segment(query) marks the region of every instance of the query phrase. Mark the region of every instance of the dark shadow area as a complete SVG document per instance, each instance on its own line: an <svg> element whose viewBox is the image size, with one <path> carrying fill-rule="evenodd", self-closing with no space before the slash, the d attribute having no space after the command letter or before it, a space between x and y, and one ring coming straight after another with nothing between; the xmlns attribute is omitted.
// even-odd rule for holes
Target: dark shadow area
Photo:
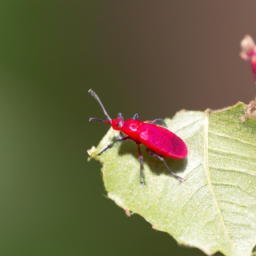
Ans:
<svg viewBox="0 0 256 256"><path fill-rule="evenodd" d="M130 140L126 141L120 142L114 142L117 143L121 143L121 145L118 153L119 155L123 155L130 154L134 156L132 157L138 158L138 154L137 145L134 141Z"/></svg>
<svg viewBox="0 0 256 256"><path fill-rule="evenodd" d="M143 163L148 165L151 171L157 175L159 175L163 173L169 176L170 176L170 172L169 171L166 167L163 162L150 155L146 150L146 147L142 144L139 146L141 147L141 151L143 155ZM130 140L131 141L117 142L115 143L121 143L120 149L118 153L119 155L123 155L130 154L138 160L138 172L139 170L139 158L138 154L137 145L136 143ZM163 157L171 171L178 175L180 174L178 173L183 173L186 168L188 161L187 163L187 158L183 159L173 159L165 157Z"/></svg>

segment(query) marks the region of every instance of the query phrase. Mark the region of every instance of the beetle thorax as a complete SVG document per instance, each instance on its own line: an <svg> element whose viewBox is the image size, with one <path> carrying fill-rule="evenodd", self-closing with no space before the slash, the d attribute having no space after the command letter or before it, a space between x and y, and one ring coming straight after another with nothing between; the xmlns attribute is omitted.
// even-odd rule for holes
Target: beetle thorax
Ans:
<svg viewBox="0 0 256 256"><path fill-rule="evenodd" d="M138 132L137 132L139 127L142 123L142 121L132 119L128 119L123 125L121 129L122 132L124 133L137 143L140 143L138 137Z"/></svg>

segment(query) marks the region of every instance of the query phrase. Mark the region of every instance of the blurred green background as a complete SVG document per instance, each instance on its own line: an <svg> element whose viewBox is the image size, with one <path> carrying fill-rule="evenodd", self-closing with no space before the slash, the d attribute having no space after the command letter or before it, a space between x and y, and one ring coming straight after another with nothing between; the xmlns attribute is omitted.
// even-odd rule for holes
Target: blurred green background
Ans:
<svg viewBox="0 0 256 256"><path fill-rule="evenodd" d="M0 256L27 255L60 255L64 256L97 255L204 255L200 250L181 247L167 234L153 230L142 217L135 215L130 218L110 200L106 198L100 171L100 164L94 161L88 162L86 150L97 144L109 127L100 123L88 122L89 117L105 118L97 103L87 92L90 87L98 93L112 119L121 111L126 119L138 112L141 120L169 117L182 108L193 110L215 109L234 104L239 100L247 103L255 97L255 88L248 64L239 59L240 41L247 32L256 38L256 3L252 1L211 1L197 0L189 1L109 0L37 1L16 0L0 2L0 142L1 155L0 188Z"/></svg>

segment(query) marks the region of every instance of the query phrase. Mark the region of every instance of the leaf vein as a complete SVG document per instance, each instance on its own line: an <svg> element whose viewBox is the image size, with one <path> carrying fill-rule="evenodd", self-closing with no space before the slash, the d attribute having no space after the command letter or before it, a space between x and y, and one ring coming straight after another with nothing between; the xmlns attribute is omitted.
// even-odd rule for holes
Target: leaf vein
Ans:
<svg viewBox="0 0 256 256"><path fill-rule="evenodd" d="M222 153L220 154L226 153L224 154L231 155L238 156L246 158L252 158L256 159L256 156L244 155L237 152L230 152L223 150L216 149L209 147L208 149L213 152Z"/></svg>
<svg viewBox="0 0 256 256"><path fill-rule="evenodd" d="M202 117L200 117L200 118L195 121L194 121L190 123L175 131L175 133L177 133L183 130L188 127L193 125L196 124L196 123L201 121Z"/></svg>
<svg viewBox="0 0 256 256"><path fill-rule="evenodd" d="M218 136L227 138L232 139L236 141L237 141L250 145L254 147L256 147L256 145L246 141L232 137L233 136L227 136L229 135L214 132L209 130L209 134L210 133L214 135L217 135Z"/></svg>
<svg viewBox="0 0 256 256"><path fill-rule="evenodd" d="M248 170L244 171L246 170L236 169L228 169L221 167L216 167L213 165L209 166L214 169L228 172L233 172L242 173L248 175L252 175L250 176L256 177L256 173L252 171Z"/></svg>
<svg viewBox="0 0 256 256"><path fill-rule="evenodd" d="M229 187L227 186L233 187L237 187L235 188L239 189L250 197L254 198L255 201L256 199L256 198L252 195L247 192L247 191L242 188L241 187L241 186L235 184L221 183L213 182L211 183L215 186L220 186ZM252 204L250 205L256 206L256 204Z"/></svg>
<svg viewBox="0 0 256 256"><path fill-rule="evenodd" d="M211 180L210 173L208 155L208 142L209 124L209 114L206 112L204 127L204 138L205 136L204 143L205 141L204 150L204 158L206 175L210 190L211 193L216 206L221 224L223 228L224 233L228 241L232 251L237 255L237 253L231 240L225 225L224 220L222 215L221 210L216 197L214 191Z"/></svg>

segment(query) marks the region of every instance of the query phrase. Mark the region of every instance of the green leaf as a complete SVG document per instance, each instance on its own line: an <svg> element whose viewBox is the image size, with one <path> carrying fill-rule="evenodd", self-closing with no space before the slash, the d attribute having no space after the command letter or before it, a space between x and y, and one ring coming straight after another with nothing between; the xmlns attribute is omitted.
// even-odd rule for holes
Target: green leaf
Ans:
<svg viewBox="0 0 256 256"><path fill-rule="evenodd" d="M149 155L143 146L144 163L146 186L141 186L139 182L139 164L136 144L131 141L113 142L118 133L110 129L97 148L90 151L93 157L104 165L102 169L104 183L109 197L114 200L116 204L128 211L132 211L144 217L155 229L167 232L176 239L178 243L199 248L209 255L219 251L225 255L234 256L249 256L256 243L256 121L251 120L241 121L242 116L247 106L241 102L234 106L215 113L190 111L180 111L172 120L166 119L167 127L184 140L188 148L188 157L184 160L166 159L168 166L178 175L187 179L183 184L169 175L168 171L163 163ZM97 152L108 143L112 143L112 147L97 157Z"/></svg>

